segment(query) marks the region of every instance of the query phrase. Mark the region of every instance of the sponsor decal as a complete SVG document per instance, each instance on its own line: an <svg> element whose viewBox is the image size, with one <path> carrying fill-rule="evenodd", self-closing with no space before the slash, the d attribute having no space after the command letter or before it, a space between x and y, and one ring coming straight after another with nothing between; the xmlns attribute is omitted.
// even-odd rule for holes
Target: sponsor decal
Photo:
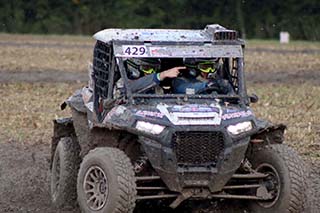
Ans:
<svg viewBox="0 0 320 213"><path fill-rule="evenodd" d="M239 109L226 109L225 111L226 113L230 113L239 112Z"/></svg>
<svg viewBox="0 0 320 213"><path fill-rule="evenodd" d="M150 50L151 56L167 56L169 54L166 47L150 47Z"/></svg>
<svg viewBox="0 0 320 213"><path fill-rule="evenodd" d="M220 125L221 121L221 115L222 111L219 106L195 105L184 105L186 106L177 105L169 107L168 105L162 104L158 104L157 107L161 113L163 113L169 120L172 124L177 125Z"/></svg>
<svg viewBox="0 0 320 213"><path fill-rule="evenodd" d="M152 117L163 118L164 114L160 112L154 111L139 110L135 113L137 116L146 117Z"/></svg>
<svg viewBox="0 0 320 213"><path fill-rule="evenodd" d="M227 120L237 118L244 117L248 117L252 115L253 115L252 111L248 110L250 111L240 111L236 112L228 113L222 115L222 120Z"/></svg>
<svg viewBox="0 0 320 213"><path fill-rule="evenodd" d="M197 105L195 104L193 105L189 105L181 106L177 105L172 107L170 110L172 112L213 112L220 113L219 108L206 106L201 105Z"/></svg>

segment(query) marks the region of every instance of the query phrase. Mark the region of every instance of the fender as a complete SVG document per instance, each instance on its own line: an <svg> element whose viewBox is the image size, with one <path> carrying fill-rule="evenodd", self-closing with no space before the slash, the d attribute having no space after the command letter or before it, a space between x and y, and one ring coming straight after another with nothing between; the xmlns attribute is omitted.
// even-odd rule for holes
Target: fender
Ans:
<svg viewBox="0 0 320 213"><path fill-rule="evenodd" d="M71 96L61 104L60 108L63 110L68 106L78 111L83 113L87 113L87 108L85 106L82 96L82 89L79 89Z"/></svg>
<svg viewBox="0 0 320 213"><path fill-rule="evenodd" d="M258 132L251 136L251 138L250 142L253 143L260 143L273 144L277 143L279 144L283 143L284 139L284 134L287 127L283 124L273 124L269 122L260 120L260 121L257 122L259 130L258 131Z"/></svg>

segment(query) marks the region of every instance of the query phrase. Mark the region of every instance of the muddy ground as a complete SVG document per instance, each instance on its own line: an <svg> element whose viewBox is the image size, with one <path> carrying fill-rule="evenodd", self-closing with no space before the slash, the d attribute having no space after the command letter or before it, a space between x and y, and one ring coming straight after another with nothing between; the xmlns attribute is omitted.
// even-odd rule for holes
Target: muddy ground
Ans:
<svg viewBox="0 0 320 213"><path fill-rule="evenodd" d="M0 212L58 212L51 207L50 200L49 184L50 178L49 168L50 150L50 142L33 142L19 143L13 139L8 141L7 138L2 139L0 134ZM29 70L24 72L3 70L0 69L0 83L25 82L33 83L38 82L85 82L87 79L87 74L85 70L82 72L66 72L55 69L37 70ZM320 70L306 71L300 69L294 72L288 72L284 70L279 70L275 72L247 72L247 81L251 83L278 82L289 84L295 84L306 83L318 86L320 85ZM312 166L314 169L312 181L316 182L318 189L320 184L320 162L314 162ZM0 46L16 46L16 43L0 43ZM319 50L313 50L303 54L319 54ZM250 50L259 52L264 51L268 52L273 50L259 49ZM84 45L79 48L86 48L91 51L91 45ZM287 53L283 50L275 54L284 54ZM52 48L52 45L45 45L46 48ZM237 212L244 212L243 208ZM42 47L43 44L37 44L38 46ZM224 212L231 212L224 209ZM71 212L78 212L77 209ZM54 48L59 48L59 46L54 46Z"/></svg>

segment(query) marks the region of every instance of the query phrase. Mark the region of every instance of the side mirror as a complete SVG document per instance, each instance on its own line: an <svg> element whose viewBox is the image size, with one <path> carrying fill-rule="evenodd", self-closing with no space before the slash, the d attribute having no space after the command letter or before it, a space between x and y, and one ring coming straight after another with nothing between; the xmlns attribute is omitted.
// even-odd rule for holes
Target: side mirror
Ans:
<svg viewBox="0 0 320 213"><path fill-rule="evenodd" d="M255 94L253 94L249 96L250 103L257 103L259 99L257 95Z"/></svg>

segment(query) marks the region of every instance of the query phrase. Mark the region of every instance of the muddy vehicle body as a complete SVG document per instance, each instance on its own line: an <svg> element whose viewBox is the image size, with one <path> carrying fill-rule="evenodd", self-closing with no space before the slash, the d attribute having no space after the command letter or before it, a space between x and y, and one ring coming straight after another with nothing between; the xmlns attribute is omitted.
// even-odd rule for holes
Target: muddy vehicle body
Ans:
<svg viewBox="0 0 320 213"><path fill-rule="evenodd" d="M171 208L176 208L187 202L205 202L222 199L237 199L247 203L254 212L301 212L306 206L306 191L305 168L302 161L294 150L283 144L285 127L281 124L276 125L256 118L249 105L257 101L257 97L247 95L244 72L244 41L238 39L236 31L229 30L219 25L209 25L203 30L173 30L141 29L135 30L109 29L98 32L94 37L97 41L94 50L93 65L89 72L89 85L75 92L61 107L70 106L73 117L54 120L54 134L52 142L51 189L53 203L58 207L70 206L77 199L82 212L132 212L148 201L166 201ZM127 61L133 59L156 59L160 61L161 70L175 66L183 66L185 59L214 58L219 64L219 73L233 88L233 93L222 94L214 88L209 87L199 93L175 94L170 87L171 79L160 83L163 93L146 92L156 85L134 91L130 83L132 74L129 70ZM122 84L120 95L116 93L116 86L121 78Z"/></svg>

